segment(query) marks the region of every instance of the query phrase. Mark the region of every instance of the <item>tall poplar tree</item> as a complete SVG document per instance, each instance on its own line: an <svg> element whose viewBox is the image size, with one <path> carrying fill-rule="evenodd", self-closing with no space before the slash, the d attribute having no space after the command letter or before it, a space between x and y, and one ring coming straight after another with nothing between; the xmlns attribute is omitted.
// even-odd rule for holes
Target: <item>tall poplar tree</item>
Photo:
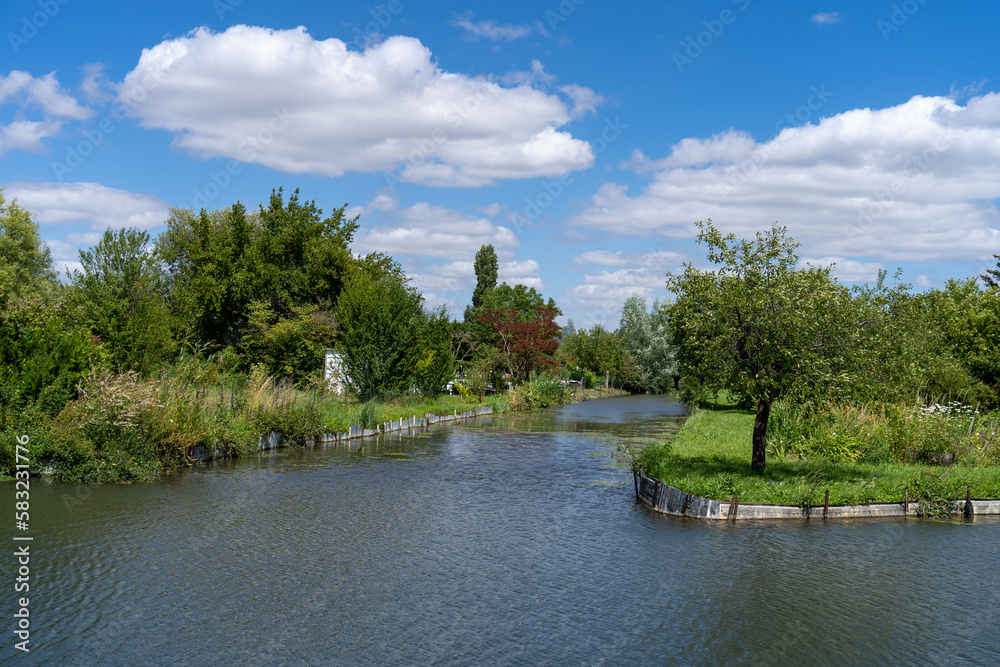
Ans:
<svg viewBox="0 0 1000 667"><path fill-rule="evenodd" d="M481 308L485 295L496 287L498 279L498 259L493 246L490 244L482 246L475 256L474 268L477 282L472 298L472 308Z"/></svg>

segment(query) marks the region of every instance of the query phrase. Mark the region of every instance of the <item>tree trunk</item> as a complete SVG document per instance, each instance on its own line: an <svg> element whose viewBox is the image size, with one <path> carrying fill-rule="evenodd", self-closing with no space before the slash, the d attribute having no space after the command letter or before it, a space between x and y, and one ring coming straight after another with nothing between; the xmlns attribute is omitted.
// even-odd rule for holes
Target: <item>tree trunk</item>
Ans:
<svg viewBox="0 0 1000 667"><path fill-rule="evenodd" d="M760 472L764 470L766 457L766 431L772 403L770 400L760 400L757 409L752 439L752 455L751 468L753 471Z"/></svg>

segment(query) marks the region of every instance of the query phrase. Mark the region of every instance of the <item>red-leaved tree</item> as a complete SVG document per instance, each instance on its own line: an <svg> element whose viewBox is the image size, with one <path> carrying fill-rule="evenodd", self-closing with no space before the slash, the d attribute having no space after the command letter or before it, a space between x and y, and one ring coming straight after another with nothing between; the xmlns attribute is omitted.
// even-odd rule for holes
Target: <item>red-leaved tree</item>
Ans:
<svg viewBox="0 0 1000 667"><path fill-rule="evenodd" d="M553 355L558 346L561 329L554 321L558 311L542 306L531 309L512 308L498 309L485 308L477 320L491 327L497 338L496 346L503 356L515 383L518 384L528 379L532 370L540 369L557 365Z"/></svg>

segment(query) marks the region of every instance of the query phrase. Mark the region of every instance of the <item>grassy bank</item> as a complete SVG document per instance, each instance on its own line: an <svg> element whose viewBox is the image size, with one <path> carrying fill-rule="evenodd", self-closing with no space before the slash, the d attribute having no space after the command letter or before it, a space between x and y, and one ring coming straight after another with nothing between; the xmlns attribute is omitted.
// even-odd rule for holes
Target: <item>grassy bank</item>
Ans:
<svg viewBox="0 0 1000 667"><path fill-rule="evenodd" d="M215 366L194 360L157 379L141 379L133 374L103 376L94 374L83 384L80 398L69 403L58 415L29 414L0 427L0 478L11 478L15 469L15 438L27 435L30 439L31 474L48 474L72 482L107 483L154 480L166 471L191 464L190 450L197 445L220 450L228 457L239 458L258 454L259 437L273 431L281 432L290 445L304 444L308 438L328 433L344 433L352 424L375 429L386 422L429 413L443 415L490 405L497 414L567 403L572 397L556 380L539 378L505 394L485 397L440 395L430 398L411 393L384 396L380 400L360 401L355 398L328 394L319 389L301 390L259 372L246 376L221 374Z"/></svg>
<svg viewBox="0 0 1000 667"><path fill-rule="evenodd" d="M638 454L635 462L649 474L674 487L702 497L722 500L738 495L743 503L822 504L829 489L831 505L902 501L906 487L912 500L965 499L967 483L974 498L1000 498L1000 469L990 437L990 420L979 419L980 429L969 420L950 419L945 415L926 415L940 421L900 420L898 435L920 437L935 432L937 439L926 443L932 450L946 450L946 443L959 450L954 464L946 467L918 462L924 449L919 440L904 447L879 429L892 427L892 414L879 422L876 415L866 414L858 422L870 431L851 432L851 408L844 408L844 418L830 412L818 420L830 428L814 424L808 430L799 423L798 440L789 436L796 422L788 415L779 415L778 422L769 426L769 444L766 469L761 475L750 472L751 439L754 413L724 404L713 404L694 412L672 442L650 446ZM966 437L946 438L946 430Z"/></svg>

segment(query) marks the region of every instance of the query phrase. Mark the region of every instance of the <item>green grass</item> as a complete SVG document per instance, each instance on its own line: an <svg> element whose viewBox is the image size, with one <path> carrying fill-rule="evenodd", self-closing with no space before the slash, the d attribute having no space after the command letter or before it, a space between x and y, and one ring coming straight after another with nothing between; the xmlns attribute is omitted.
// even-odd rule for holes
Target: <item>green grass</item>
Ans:
<svg viewBox="0 0 1000 667"><path fill-rule="evenodd" d="M736 494L742 503L823 504L825 491L830 490L830 504L858 504L876 502L902 502L905 488L910 487L910 500L919 500L919 495L963 500L969 483L973 498L1000 498L1000 465L963 465L960 458L954 465L944 467L910 463L884 462L873 463L833 461L816 458L805 460L792 456L778 456L769 450L765 471L758 475L750 470L753 413L723 405L698 410L691 415L672 442L649 446L637 455L636 463L652 476L678 489L711 499L727 500Z"/></svg>
<svg viewBox="0 0 1000 667"><path fill-rule="evenodd" d="M380 426L386 422L408 418L412 416L423 417L428 413L442 415L462 412L494 403L487 397L482 403L465 400L460 396L441 395L434 399L424 398L418 396L397 398L385 401L374 401L369 404L350 399L346 403L343 397L327 397L316 402L325 432L337 433L346 431L350 425L363 424L369 427ZM365 414L366 406L369 414Z"/></svg>

